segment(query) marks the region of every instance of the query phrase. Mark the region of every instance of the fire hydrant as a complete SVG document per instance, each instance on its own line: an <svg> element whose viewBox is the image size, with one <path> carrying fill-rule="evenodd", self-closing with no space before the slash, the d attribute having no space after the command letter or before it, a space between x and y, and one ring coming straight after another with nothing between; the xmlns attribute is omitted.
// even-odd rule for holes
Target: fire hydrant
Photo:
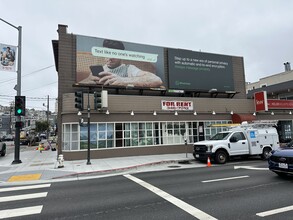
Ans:
<svg viewBox="0 0 293 220"><path fill-rule="evenodd" d="M57 162L58 160L58 168L63 168L64 166L63 161L64 163L64 159L62 154L61 153L58 157Z"/></svg>

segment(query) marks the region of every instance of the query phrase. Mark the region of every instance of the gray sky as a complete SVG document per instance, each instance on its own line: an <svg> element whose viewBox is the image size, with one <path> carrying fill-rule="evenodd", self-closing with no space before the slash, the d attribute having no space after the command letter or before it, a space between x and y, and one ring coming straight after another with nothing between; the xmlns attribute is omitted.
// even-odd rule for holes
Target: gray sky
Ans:
<svg viewBox="0 0 293 220"><path fill-rule="evenodd" d="M164 0L76 0L15 0L11 3L1 0L1 18L16 26L22 26L22 95L27 96L27 108L46 109L43 105L49 94L50 100L50 110L54 111L55 102L52 98L57 98L57 73L54 66L53 50L51 40L58 40L57 29L59 24L68 25L68 33L113 39L150 45L183 49L244 57L244 64L246 81L253 82L267 76L279 73L284 71L284 62L293 62L293 45L292 41L293 31L293 1L287 0ZM13 100L16 93L14 89L17 73L0 71L0 105L8 105ZM0 43L18 46L18 31L10 26L0 21Z"/></svg>

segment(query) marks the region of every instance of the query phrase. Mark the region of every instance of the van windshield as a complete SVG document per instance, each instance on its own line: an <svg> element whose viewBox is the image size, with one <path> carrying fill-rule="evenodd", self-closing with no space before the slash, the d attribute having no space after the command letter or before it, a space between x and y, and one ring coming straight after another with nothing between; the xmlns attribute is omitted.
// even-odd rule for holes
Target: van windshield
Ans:
<svg viewBox="0 0 293 220"><path fill-rule="evenodd" d="M218 133L211 138L210 140L223 140L227 139L231 132L220 132L222 133Z"/></svg>

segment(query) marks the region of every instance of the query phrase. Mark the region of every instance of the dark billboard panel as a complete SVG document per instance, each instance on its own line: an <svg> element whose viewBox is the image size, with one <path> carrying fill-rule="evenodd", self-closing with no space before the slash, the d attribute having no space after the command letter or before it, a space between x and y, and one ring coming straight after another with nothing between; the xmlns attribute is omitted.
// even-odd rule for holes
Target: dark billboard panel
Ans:
<svg viewBox="0 0 293 220"><path fill-rule="evenodd" d="M98 85L118 87L128 87L151 88L166 88L167 84L166 83L164 71L164 49L160 47L138 44L114 40L91 37L76 35L76 58L77 64L76 68L77 72L76 77L76 82L82 84Z"/></svg>
<svg viewBox="0 0 293 220"><path fill-rule="evenodd" d="M184 50L174 49L168 49L169 82L169 89L191 90L196 91L208 91L212 89L217 89L217 91L234 91L234 85L232 63L232 57L230 56L214 54L198 52Z"/></svg>

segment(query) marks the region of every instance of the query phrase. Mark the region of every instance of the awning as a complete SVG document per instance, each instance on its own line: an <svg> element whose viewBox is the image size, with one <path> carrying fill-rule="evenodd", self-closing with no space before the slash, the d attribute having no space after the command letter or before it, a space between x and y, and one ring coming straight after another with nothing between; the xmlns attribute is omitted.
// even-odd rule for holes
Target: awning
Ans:
<svg viewBox="0 0 293 220"><path fill-rule="evenodd" d="M234 114L233 113L232 118L233 123L242 123L244 121L251 122L256 120L256 116L255 116L251 114Z"/></svg>

